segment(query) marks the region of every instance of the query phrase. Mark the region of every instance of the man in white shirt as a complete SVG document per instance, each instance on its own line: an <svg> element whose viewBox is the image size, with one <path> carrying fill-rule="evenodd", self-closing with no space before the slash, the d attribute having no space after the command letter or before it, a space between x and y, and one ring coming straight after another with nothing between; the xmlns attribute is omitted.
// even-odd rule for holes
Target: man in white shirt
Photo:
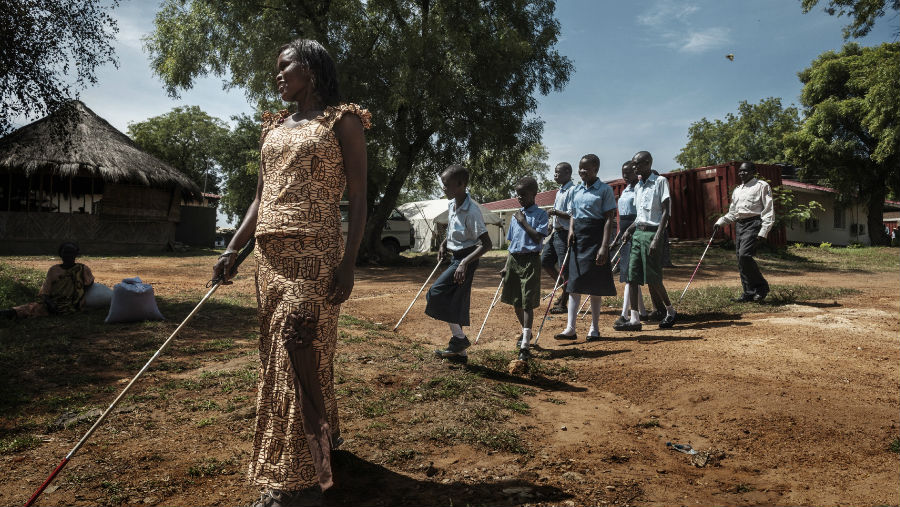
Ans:
<svg viewBox="0 0 900 507"><path fill-rule="evenodd" d="M757 178L755 164L751 162L743 162L738 169L738 176L742 183L736 187L733 193L729 211L715 223L719 227L735 222L736 251L743 290L742 296L734 299L735 302L763 302L769 291L769 285L761 273L754 258L758 244L765 240L774 223L774 209L771 188L769 184Z"/></svg>

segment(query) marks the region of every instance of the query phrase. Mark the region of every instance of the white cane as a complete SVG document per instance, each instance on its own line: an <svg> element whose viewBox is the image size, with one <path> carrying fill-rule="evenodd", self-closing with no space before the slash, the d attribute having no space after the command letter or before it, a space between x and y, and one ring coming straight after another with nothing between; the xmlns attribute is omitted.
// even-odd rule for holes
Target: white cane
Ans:
<svg viewBox="0 0 900 507"><path fill-rule="evenodd" d="M554 288L550 295L553 295L562 286L561 283L562 274L565 268L571 250L571 246L568 246L563 262L561 265L558 276L554 285ZM537 344L538 341L541 335L542 330L546 321L547 315L549 312L550 306L552 303L552 297L548 304L537 334L532 344Z"/></svg>
<svg viewBox="0 0 900 507"><path fill-rule="evenodd" d="M433 270L428 277L421 287L412 301L406 310L392 330L394 332L396 332L403 320L417 300L420 295L429 282L432 277L440 266L443 259L439 258L437 263Z"/></svg>
<svg viewBox="0 0 900 507"><path fill-rule="evenodd" d="M474 342L474 344L477 344L482 334L489 316L492 310L496 305L499 301L499 295L501 290L504 283L504 278L505 277L501 276L501 280L493 297L490 305L486 313L485 317ZM504 270L508 269L509 256L508 255L506 262Z"/></svg>

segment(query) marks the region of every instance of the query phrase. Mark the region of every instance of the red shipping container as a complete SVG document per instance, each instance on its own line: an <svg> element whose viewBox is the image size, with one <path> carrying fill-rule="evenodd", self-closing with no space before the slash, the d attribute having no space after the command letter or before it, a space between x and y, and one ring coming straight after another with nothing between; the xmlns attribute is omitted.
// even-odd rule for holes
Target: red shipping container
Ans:
<svg viewBox="0 0 900 507"><path fill-rule="evenodd" d="M736 172L742 161L733 161L724 164L662 174L669 181L671 205L671 217L669 225L669 237L684 240L700 239L708 240L712 233L715 220L727 211L733 190L740 182ZM758 176L769 182L773 188L781 186L781 166L766 164L756 164ZM783 246L787 242L783 226L775 226L768 235L768 243L776 246ZM618 198L625 186L624 180L620 179L609 182ZM723 228L716 238L729 237L734 240L734 227L730 225Z"/></svg>

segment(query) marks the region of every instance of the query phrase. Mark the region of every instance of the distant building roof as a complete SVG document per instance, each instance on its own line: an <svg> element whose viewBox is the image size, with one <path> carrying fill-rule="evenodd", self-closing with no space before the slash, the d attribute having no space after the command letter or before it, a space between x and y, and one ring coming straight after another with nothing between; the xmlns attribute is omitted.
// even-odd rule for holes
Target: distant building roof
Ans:
<svg viewBox="0 0 900 507"><path fill-rule="evenodd" d="M493 211L517 209L521 207L517 198L511 198L483 204L484 207ZM552 206L554 202L557 190L552 190L548 191L540 192L535 196L535 204L540 207Z"/></svg>
<svg viewBox="0 0 900 507"><path fill-rule="evenodd" d="M781 183L786 186L801 189L811 190L829 193L839 193L834 189L809 183L805 183L794 180L784 179Z"/></svg>

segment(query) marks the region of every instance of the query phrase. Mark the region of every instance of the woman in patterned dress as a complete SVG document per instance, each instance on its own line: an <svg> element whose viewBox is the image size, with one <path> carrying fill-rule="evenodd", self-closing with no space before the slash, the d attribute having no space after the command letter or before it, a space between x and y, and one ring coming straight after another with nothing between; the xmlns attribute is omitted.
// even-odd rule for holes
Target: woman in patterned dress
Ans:
<svg viewBox="0 0 900 507"><path fill-rule="evenodd" d="M264 489L259 505L273 506L289 504L299 491L318 484L323 491L332 486L330 451L341 442L333 381L333 364L340 304L350 296L354 281L354 267L366 220L366 150L363 130L370 125L370 113L354 104L339 104L336 71L330 55L317 41L299 39L279 48L276 83L283 101L297 103L296 113L263 114L261 156L256 196L230 244L214 268L214 276L228 272L237 251L253 236L256 240L258 314L260 323L260 360L255 435L248 479ZM301 328L309 331L305 351L311 368L296 371L285 347ZM339 204L346 185L350 207L347 245L342 238ZM311 409L309 397L318 402L319 410ZM297 383L294 378L310 380Z"/></svg>

